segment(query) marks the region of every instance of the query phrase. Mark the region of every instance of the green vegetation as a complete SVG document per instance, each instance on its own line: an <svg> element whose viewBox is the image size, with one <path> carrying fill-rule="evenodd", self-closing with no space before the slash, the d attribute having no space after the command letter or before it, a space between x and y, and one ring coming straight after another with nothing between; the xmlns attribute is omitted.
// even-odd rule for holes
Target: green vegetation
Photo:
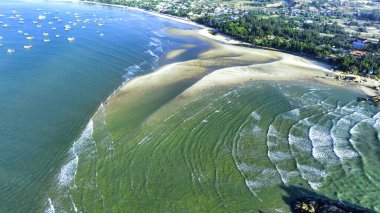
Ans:
<svg viewBox="0 0 380 213"><path fill-rule="evenodd" d="M284 17L278 17L264 18L254 13L249 14L234 21L225 22L213 17L205 17L195 20L199 23L208 25L217 29L222 33L258 46L274 48L294 53L305 55L328 62L335 65L339 66L340 69L358 74L378 74L380 71L380 61L378 56L380 44L367 43L365 49L369 53L361 57L357 57L350 54L349 51L354 49L351 44L358 39L352 37L340 26L336 22L329 24L304 23L293 19L287 19ZM324 36L320 34L332 34L335 36Z"/></svg>

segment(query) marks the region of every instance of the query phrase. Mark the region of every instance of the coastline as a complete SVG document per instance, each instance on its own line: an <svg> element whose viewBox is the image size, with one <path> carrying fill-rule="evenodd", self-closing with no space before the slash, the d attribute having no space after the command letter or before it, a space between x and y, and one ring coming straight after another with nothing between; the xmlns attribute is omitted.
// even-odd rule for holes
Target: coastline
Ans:
<svg viewBox="0 0 380 213"><path fill-rule="evenodd" d="M307 69L311 67L314 71L319 69L320 73L313 72L312 76L307 73L300 72L294 73L287 73L287 75L282 75L278 72L273 72L269 75L263 75L263 73L253 72L249 74L246 72L239 77L234 73L234 77L230 76L229 84L231 84L234 79L241 82L240 78L246 78L248 77L252 80L292 80L296 81L301 79L306 80L310 80L325 84L343 87L360 92L368 96L375 96L379 95L379 91L375 88L380 85L380 81L362 77L362 81L358 82L342 80L346 76L351 76L341 73L337 74L333 71L331 71L331 66L308 58L270 49L263 49L251 47L243 47L251 51L268 51L275 55L280 55L284 56L288 55L286 62L288 65L293 63L297 67L303 67ZM223 45L228 45L228 48L235 49L243 48L235 45L250 45L248 44L221 34L215 34L210 33L211 28L194 22L190 20L166 14L159 13L139 8L131 7L122 5L118 5L87 1L78 1L81 3L86 3L127 9L147 13L158 17L172 20L181 23L201 28L195 31L197 35L192 34L191 36L197 37L200 39L205 39L214 42L214 48L216 43L219 43ZM227 68L223 70L223 74L218 75L214 74L206 79L210 82L210 78L219 78L223 79L227 78L222 76L227 74ZM167 57L172 58L174 57L171 52ZM229 67L228 70L241 68L237 68ZM277 78L272 75L278 74ZM304 64L298 63L302 60ZM289 76L293 76L293 79L290 79ZM340 76L336 81L337 75ZM302 77L298 76L301 74Z"/></svg>

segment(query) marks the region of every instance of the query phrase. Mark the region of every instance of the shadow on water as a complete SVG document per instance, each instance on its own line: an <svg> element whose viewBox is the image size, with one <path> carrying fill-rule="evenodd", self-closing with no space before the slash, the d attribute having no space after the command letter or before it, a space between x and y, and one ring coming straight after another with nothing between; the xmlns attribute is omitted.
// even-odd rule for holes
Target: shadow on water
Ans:
<svg viewBox="0 0 380 213"><path fill-rule="evenodd" d="M293 213L328 213L375 213L375 211L358 206L344 201L334 200L312 191L301 187L295 186L283 186L281 187L286 193L287 191L287 196L283 196L283 201L289 205Z"/></svg>

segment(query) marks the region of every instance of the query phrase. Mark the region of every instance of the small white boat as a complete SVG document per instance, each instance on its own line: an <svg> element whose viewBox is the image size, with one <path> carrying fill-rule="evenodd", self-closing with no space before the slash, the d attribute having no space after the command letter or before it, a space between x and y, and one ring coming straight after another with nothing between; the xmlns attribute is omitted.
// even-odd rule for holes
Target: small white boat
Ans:
<svg viewBox="0 0 380 213"><path fill-rule="evenodd" d="M43 26L39 24L38 23L37 28L41 28Z"/></svg>
<svg viewBox="0 0 380 213"><path fill-rule="evenodd" d="M57 16L55 16L54 19L57 20L60 18Z"/></svg>
<svg viewBox="0 0 380 213"><path fill-rule="evenodd" d="M2 38L4 37L0 36L0 40L4 39Z"/></svg>
<svg viewBox="0 0 380 213"><path fill-rule="evenodd" d="M50 21L50 22L47 23L50 25L54 24L54 23Z"/></svg>
<svg viewBox="0 0 380 213"><path fill-rule="evenodd" d="M26 36L29 36L29 33L25 33L22 35Z"/></svg>
<svg viewBox="0 0 380 213"><path fill-rule="evenodd" d="M43 20L46 19L46 16L42 15L39 15L38 18L39 20Z"/></svg>
<svg viewBox="0 0 380 213"><path fill-rule="evenodd" d="M23 34L24 32L22 30L18 30L18 33Z"/></svg>
<svg viewBox="0 0 380 213"><path fill-rule="evenodd" d="M11 54L15 52L15 50L13 49L7 49L7 53Z"/></svg>
<svg viewBox="0 0 380 213"><path fill-rule="evenodd" d="M58 28L54 27L53 26L52 30L56 30Z"/></svg>
<svg viewBox="0 0 380 213"><path fill-rule="evenodd" d="M6 24L1 25L4 27L2 28L9 28L9 26L10 25Z"/></svg>
<svg viewBox="0 0 380 213"><path fill-rule="evenodd" d="M78 24L76 23L72 23L73 26L76 26Z"/></svg>
<svg viewBox="0 0 380 213"><path fill-rule="evenodd" d="M38 24L38 22L37 21L33 21L33 24Z"/></svg>
<svg viewBox="0 0 380 213"><path fill-rule="evenodd" d="M0 44L0 47L3 47L3 44Z"/></svg>
<svg viewBox="0 0 380 213"><path fill-rule="evenodd" d="M43 33L43 36L48 36L50 34L46 33Z"/></svg>
<svg viewBox="0 0 380 213"><path fill-rule="evenodd" d="M65 29L70 29L72 27L69 25L65 25L65 27L64 25Z"/></svg>
<svg viewBox="0 0 380 213"><path fill-rule="evenodd" d="M62 22L63 20L62 19L58 19L58 22Z"/></svg>
<svg viewBox="0 0 380 213"><path fill-rule="evenodd" d="M54 36L57 38L60 38L62 36L58 34L59 35Z"/></svg>
<svg viewBox="0 0 380 213"><path fill-rule="evenodd" d="M43 41L46 43L50 42L50 39L44 39Z"/></svg>
<svg viewBox="0 0 380 213"><path fill-rule="evenodd" d="M102 37L105 35L102 33L99 35Z"/></svg>
<svg viewBox="0 0 380 213"><path fill-rule="evenodd" d="M35 38L33 36L29 36L25 38L28 40L33 40Z"/></svg>
<svg viewBox="0 0 380 213"><path fill-rule="evenodd" d="M19 24L24 24L26 22L22 21L19 21Z"/></svg>
<svg viewBox="0 0 380 213"><path fill-rule="evenodd" d="M101 27L105 24L102 23L98 23L98 26Z"/></svg>
<svg viewBox="0 0 380 213"><path fill-rule="evenodd" d="M86 27L87 26L82 26L82 29L85 29Z"/></svg>
<svg viewBox="0 0 380 213"><path fill-rule="evenodd" d="M73 37L69 37L66 39L70 42L72 42L76 39Z"/></svg>
<svg viewBox="0 0 380 213"><path fill-rule="evenodd" d="M32 47L32 45L24 45L24 49L31 49Z"/></svg>

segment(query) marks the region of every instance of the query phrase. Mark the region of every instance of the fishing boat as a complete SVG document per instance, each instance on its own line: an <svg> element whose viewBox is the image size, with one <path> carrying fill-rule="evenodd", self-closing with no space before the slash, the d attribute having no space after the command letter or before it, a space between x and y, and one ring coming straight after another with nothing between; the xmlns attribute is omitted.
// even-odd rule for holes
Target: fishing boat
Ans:
<svg viewBox="0 0 380 213"><path fill-rule="evenodd" d="M32 45L24 45L24 49L31 49L32 47Z"/></svg>
<svg viewBox="0 0 380 213"><path fill-rule="evenodd" d="M73 37L69 37L66 39L70 42L72 42L76 39Z"/></svg>

